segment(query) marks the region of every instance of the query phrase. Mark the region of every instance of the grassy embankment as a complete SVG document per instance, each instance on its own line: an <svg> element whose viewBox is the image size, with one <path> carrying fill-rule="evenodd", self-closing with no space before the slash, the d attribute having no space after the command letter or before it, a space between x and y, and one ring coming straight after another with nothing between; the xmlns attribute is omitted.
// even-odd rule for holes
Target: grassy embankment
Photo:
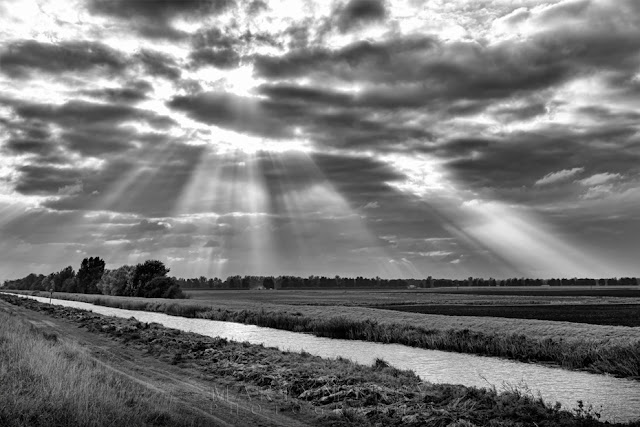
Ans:
<svg viewBox="0 0 640 427"><path fill-rule="evenodd" d="M507 319L421 315L412 313L396 313L405 317L391 317L389 321L379 322L378 313L394 315L392 311L350 307L290 307L296 311L287 311L286 307L273 306L269 309L259 308L230 310L218 305L184 301L132 299L94 295L68 294L55 294L59 298L88 302L99 305L135 310L158 312L178 316L237 322L298 332L308 332L317 336L409 345L415 347L485 355L539 363L552 363L567 369L584 370L596 373L607 373L621 377L640 378L640 329L610 326L603 326L527 320L512 321Z"/></svg>
<svg viewBox="0 0 640 427"><path fill-rule="evenodd" d="M76 344L58 340L57 335L40 332L30 324L0 311L0 426L68 426L72 425L93 426L183 426L206 425L191 414L186 414L161 393L154 393L130 380L99 365L84 353L83 349Z"/></svg>
<svg viewBox="0 0 640 427"><path fill-rule="evenodd" d="M103 334L165 360L169 363L199 368L203 376L229 378L235 385L234 389L249 393L258 393L266 399L258 401L266 407L279 396L288 396L287 406L281 406L281 410L295 410L301 406L311 404L320 416L316 421L326 425L397 425L472 426L483 425L508 426L602 426L594 412L587 408L577 408L572 412L563 410L557 405L552 407L528 393L516 389L500 392L493 389L480 389L450 385L436 385L422 382L412 372L395 369L379 359L373 367L358 365L344 359L328 360L306 354L282 352L275 349L182 332L157 325L138 322L134 319L120 319L75 309L49 305L5 295L3 299L12 303L76 322L97 334ZM20 334L48 349L56 347L25 327ZM35 359L40 375L51 375L44 371L47 360ZM32 358L35 350L22 348L23 358ZM22 388L27 393L32 393L37 384L29 383ZM35 402L30 400L20 408L28 413ZM72 385L67 381L59 381L62 393ZM13 349L16 341L12 340L2 344ZM85 376L94 377L93 368L83 372ZM110 399L107 391L98 396L103 400ZM26 370L13 375L19 380ZM640 426L638 422L617 425ZM136 425L133 421L121 424ZM118 390L108 390L114 395ZM13 415L21 415L14 410Z"/></svg>

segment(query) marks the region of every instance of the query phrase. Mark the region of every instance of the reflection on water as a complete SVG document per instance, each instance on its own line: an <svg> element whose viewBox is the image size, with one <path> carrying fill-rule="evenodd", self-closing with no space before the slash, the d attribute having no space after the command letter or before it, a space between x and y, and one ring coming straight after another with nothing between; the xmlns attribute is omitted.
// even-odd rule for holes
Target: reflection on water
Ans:
<svg viewBox="0 0 640 427"><path fill-rule="evenodd" d="M168 327L214 337L220 337L278 348L282 350L302 351L323 357L344 357L363 364L372 364L376 358L382 358L397 368L414 370L423 380L435 383L446 383L482 387L494 385L500 390L505 386L525 386L536 395L540 394L545 401L551 403L560 402L564 408L574 408L579 398L602 413L603 420L616 421L640 420L640 382L603 375L569 371L548 367L494 358L440 351L420 349L396 344L384 344L350 340L341 340L317 337L311 335L236 323L177 317L163 314L98 306L86 303L53 299L54 304L90 310L100 314L129 318L133 316L143 322L156 322ZM42 302L49 302L49 298L29 297Z"/></svg>

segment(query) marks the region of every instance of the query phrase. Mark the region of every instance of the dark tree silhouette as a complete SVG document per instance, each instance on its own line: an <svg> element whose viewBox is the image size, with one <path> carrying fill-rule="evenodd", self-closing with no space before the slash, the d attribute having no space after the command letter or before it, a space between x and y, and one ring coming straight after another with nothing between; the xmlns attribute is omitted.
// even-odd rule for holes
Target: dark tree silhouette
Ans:
<svg viewBox="0 0 640 427"><path fill-rule="evenodd" d="M101 293L97 286L105 270L105 261L98 257L91 257L83 259L81 266L76 276L77 280L77 292L84 293Z"/></svg>
<svg viewBox="0 0 640 427"><path fill-rule="evenodd" d="M161 277L165 277L170 270L159 260L148 260L141 264L136 265L135 271L129 288L126 292L126 295L130 296L145 297L145 293L149 290L145 286L153 279Z"/></svg>
<svg viewBox="0 0 640 427"><path fill-rule="evenodd" d="M138 292L139 296L150 298L184 298L182 291L174 278L163 276L161 277L156 277L141 286Z"/></svg>

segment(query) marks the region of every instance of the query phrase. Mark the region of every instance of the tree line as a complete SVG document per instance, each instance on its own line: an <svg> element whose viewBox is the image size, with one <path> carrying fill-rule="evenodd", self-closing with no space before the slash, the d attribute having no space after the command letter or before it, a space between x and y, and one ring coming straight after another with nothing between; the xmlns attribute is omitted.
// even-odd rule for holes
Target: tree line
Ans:
<svg viewBox="0 0 640 427"><path fill-rule="evenodd" d="M312 276L306 278L295 276L246 276L234 275L225 279L204 277L185 279L176 279L183 289L294 289L317 288L359 288L363 289L372 288L392 289L421 288L456 287L541 286L618 286L639 285L639 279L630 277L593 279L594 278L531 279L527 278L489 279L470 277L466 279L438 279L430 276L424 279L383 279L379 277L367 278L359 276L354 278L335 276L336 277Z"/></svg>
<svg viewBox="0 0 640 427"><path fill-rule="evenodd" d="M173 277L168 277L169 269L159 260L148 260L135 266L127 265L111 270L105 269L105 261L98 257L84 258L78 271L74 271L73 267L69 266L57 272L46 275L41 274L37 275L32 273L23 278L15 280L6 280L2 286L7 289L96 294L153 298L186 298L177 280Z"/></svg>
<svg viewBox="0 0 640 427"><path fill-rule="evenodd" d="M98 257L90 257L83 260L77 272L70 266L50 275L32 274L20 279L4 281L3 287L7 289L33 290L48 291L156 298L186 298L182 289L325 289L338 288L371 289L392 289L458 287L542 286L620 286L639 285L639 279L631 277L592 279L594 278L574 278L532 279L528 278L488 279L470 277L466 279L440 279L429 276L424 279L392 279L357 277L342 277L310 276L306 278L288 275L270 276L232 275L223 280L217 277L209 278L203 276L187 279L167 276L170 270L159 260L149 260L137 265L124 265L118 268L109 270L105 269L105 261Z"/></svg>

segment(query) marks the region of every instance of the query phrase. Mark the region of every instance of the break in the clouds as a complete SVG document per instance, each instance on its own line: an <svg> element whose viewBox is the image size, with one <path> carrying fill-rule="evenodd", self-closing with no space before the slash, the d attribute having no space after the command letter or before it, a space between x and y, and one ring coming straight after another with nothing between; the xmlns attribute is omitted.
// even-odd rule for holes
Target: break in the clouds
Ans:
<svg viewBox="0 0 640 427"><path fill-rule="evenodd" d="M35 272L48 272L79 263L84 256L102 256L110 268L151 258L162 259L178 275L280 274L406 277L609 276L639 275L634 244L640 236L640 8L635 0L519 0L515 2L434 2L359 0L329 2L265 1L123 1L79 0L60 2L13 1L0 3L0 224L1 276L8 278Z"/></svg>

